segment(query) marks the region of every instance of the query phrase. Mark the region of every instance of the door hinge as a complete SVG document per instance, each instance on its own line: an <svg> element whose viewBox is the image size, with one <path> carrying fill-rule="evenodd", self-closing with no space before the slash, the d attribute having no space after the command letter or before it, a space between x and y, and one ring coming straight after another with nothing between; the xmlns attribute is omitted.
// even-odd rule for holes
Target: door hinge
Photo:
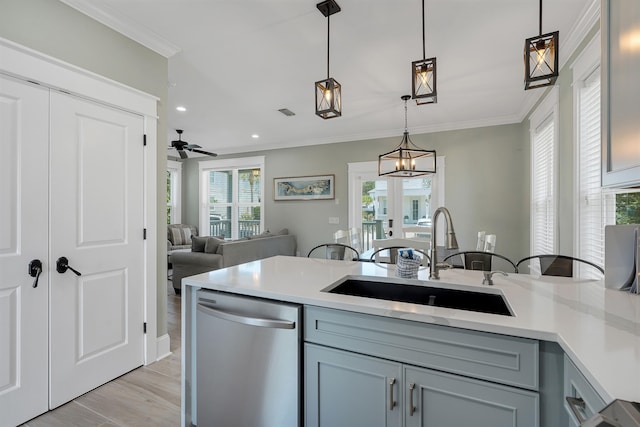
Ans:
<svg viewBox="0 0 640 427"><path fill-rule="evenodd" d="M143 240L146 240L147 238L147 230L145 227L143 230Z"/></svg>
<svg viewBox="0 0 640 427"><path fill-rule="evenodd" d="M147 144L147 136L145 133L143 136L143 146L146 146Z"/></svg>
<svg viewBox="0 0 640 427"><path fill-rule="evenodd" d="M143 325L143 333L146 334L147 332L147 322L144 322Z"/></svg>

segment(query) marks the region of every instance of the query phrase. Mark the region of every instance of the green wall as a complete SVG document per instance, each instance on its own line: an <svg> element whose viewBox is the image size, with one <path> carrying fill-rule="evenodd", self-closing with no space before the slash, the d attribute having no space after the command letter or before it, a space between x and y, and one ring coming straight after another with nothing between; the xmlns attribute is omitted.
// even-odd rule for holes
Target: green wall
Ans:
<svg viewBox="0 0 640 427"><path fill-rule="evenodd" d="M157 191L159 195L165 195L166 151L166 109L168 73L168 62L166 58L156 53L56 0L0 0L0 37L17 43L79 67L83 68L153 95L160 99L158 107L158 148L157 153L158 183ZM158 221L158 285L158 302L157 317L158 337L167 333L166 251L166 227L165 200L159 199L157 205Z"/></svg>
<svg viewBox="0 0 640 427"><path fill-rule="evenodd" d="M436 149L438 156L445 156L445 204L451 212L460 246L474 249L478 231L483 230L497 235L496 251L516 261L529 255L530 229L530 145L529 122L528 118L519 124L505 125L418 135L411 135L412 140L421 148ZM348 188L347 163L352 162L377 160L377 155L394 147L400 141L399 137L246 153L221 158L265 155L265 227L273 231L286 227L297 236L299 252L303 255L316 244L331 240L334 231L348 227ZM574 192L574 141L572 72L570 66L600 29L597 23L571 57L567 59L556 84L559 88L558 193L558 253L573 255L575 197ZM336 201L273 202L273 177L309 175L316 174L336 174ZM183 187L183 222L198 224L198 158L185 161ZM339 217L340 225L328 225L328 216Z"/></svg>
<svg viewBox="0 0 640 427"><path fill-rule="evenodd" d="M445 203L451 212L460 246L475 249L478 230L498 235L496 251L517 259L526 255L529 247L529 206L528 193L529 143L521 124L515 124L417 135L411 135L412 141L422 148L436 149L438 156L445 156ZM220 158L265 155L265 227L273 231L286 227L296 235L300 254L305 255L314 245L332 240L334 231L348 227L348 178L347 163L377 160L378 154L389 150L399 143L402 135L398 137L255 152ZM328 201L273 202L273 177L315 175L336 174L336 199ZM183 222L198 224L198 158L185 161L183 197ZM329 216L340 218L340 225L328 225Z"/></svg>

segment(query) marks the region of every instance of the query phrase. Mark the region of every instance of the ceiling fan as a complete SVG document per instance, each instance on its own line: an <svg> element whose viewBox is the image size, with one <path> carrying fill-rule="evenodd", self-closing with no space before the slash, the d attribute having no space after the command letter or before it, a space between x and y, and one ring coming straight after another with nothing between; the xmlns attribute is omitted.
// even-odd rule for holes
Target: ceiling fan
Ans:
<svg viewBox="0 0 640 427"><path fill-rule="evenodd" d="M175 129L178 134L179 138L178 140L171 141L171 147L177 150L179 155L182 160L188 158L187 154L185 150L191 151L197 153L208 155L214 157L218 154L209 152L202 150L200 150L201 146L193 144L189 144L187 141L182 141L181 137L183 130L179 129Z"/></svg>

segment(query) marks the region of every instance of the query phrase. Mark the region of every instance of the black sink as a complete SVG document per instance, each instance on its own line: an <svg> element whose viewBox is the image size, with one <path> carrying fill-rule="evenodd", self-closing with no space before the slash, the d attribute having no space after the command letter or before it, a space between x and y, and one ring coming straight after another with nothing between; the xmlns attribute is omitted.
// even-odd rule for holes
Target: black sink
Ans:
<svg viewBox="0 0 640 427"><path fill-rule="evenodd" d="M509 316L513 316L502 296L497 294L436 287L425 285L416 285L359 279L349 279L326 291L331 293L411 303L494 314Z"/></svg>

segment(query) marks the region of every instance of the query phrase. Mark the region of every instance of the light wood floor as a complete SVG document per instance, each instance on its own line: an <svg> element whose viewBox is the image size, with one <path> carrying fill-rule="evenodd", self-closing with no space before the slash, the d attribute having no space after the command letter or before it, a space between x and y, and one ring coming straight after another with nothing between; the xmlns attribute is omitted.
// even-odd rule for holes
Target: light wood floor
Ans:
<svg viewBox="0 0 640 427"><path fill-rule="evenodd" d="M180 299L174 292L170 281L167 288L168 296L168 313L167 317L172 355L148 366L143 366L120 377L59 407L32 420L23 425L29 427L86 427L90 426L111 427L135 426L174 427L180 425L180 372L181 332Z"/></svg>

